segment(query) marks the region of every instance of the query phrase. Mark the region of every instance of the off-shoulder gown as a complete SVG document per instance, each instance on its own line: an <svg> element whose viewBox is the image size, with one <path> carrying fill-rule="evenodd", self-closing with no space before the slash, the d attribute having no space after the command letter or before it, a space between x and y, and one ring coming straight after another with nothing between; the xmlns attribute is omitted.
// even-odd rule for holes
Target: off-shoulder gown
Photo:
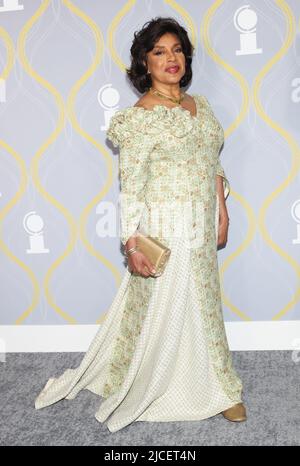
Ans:
<svg viewBox="0 0 300 466"><path fill-rule="evenodd" d="M230 185L220 161L220 149L224 140L224 132L207 98L203 95L193 94L198 111L195 117L184 107L169 108L159 104L150 110L133 106L117 111L111 119L107 135L115 147L119 147L119 168L121 191L121 240L124 245L137 227L157 238L172 250L165 270L160 277L145 277L131 274L127 266L120 286L103 323L93 339L79 366L73 370L69 368L57 378L51 377L35 400L35 408L40 409L64 399L73 399L84 388L102 397L95 417L100 423L105 422L110 432L115 432L135 421L176 421L199 420L209 418L242 401L242 383L234 368L226 336L222 310L217 253L217 238L219 203L216 187L216 175L222 175L225 199L229 196Z"/></svg>

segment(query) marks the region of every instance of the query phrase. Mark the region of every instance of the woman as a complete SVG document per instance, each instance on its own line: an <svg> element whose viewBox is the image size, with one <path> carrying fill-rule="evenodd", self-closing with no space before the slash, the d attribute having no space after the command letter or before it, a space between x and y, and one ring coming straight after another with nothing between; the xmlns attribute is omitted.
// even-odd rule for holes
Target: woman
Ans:
<svg viewBox="0 0 300 466"><path fill-rule="evenodd" d="M224 133L206 97L202 95L190 95L180 90L191 81L192 45L184 28L171 18L155 18L147 23L135 37L131 48L132 62L127 72L134 86L144 94L133 106L118 111L111 119L107 135L114 145L120 147L121 213L121 238L128 260L128 268L106 318L77 369L68 369L59 377L50 379L36 400L35 409L43 408L64 398L73 399L81 389L87 389L105 398L95 415L99 422L107 421L108 430L114 432L135 421L171 421L200 420L222 413L225 418L232 421L246 420L246 411L241 398L242 384L234 369L227 341L222 313L217 255L217 245L226 244L229 220L225 202L231 188L219 160L219 151L224 139ZM138 228L159 240L171 249L171 256L161 277L154 277L153 265L136 247L135 234Z"/></svg>

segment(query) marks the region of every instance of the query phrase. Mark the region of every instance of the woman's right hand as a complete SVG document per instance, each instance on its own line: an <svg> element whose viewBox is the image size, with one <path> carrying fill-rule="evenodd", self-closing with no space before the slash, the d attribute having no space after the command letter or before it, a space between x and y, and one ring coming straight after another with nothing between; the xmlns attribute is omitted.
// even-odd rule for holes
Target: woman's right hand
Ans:
<svg viewBox="0 0 300 466"><path fill-rule="evenodd" d="M129 271L132 273L143 276L143 277L147 277L151 276L156 273L154 266L148 259L141 251L137 251L128 256L128 263Z"/></svg>

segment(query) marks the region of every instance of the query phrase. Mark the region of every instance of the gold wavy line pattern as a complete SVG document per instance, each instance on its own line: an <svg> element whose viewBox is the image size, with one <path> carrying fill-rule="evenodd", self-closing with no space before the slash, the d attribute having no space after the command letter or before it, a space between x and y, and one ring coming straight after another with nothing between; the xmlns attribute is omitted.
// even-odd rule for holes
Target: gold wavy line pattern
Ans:
<svg viewBox="0 0 300 466"><path fill-rule="evenodd" d="M93 247L87 236L87 225L90 214L95 212L95 207L103 200L110 191L114 182L112 158L104 146L96 140L80 125L76 112L76 100L81 89L96 72L103 60L105 43L102 33L96 22L70 0L61 0L61 4L88 27L95 43L95 48L90 65L72 86L65 102L59 91L49 82L35 71L29 62L26 52L26 43L35 24L44 16L52 2L48 0L42 0L39 6L23 27L19 35L17 47L19 61L26 73L54 99L58 112L55 128L33 155L30 166L30 173L37 192L63 216L70 232L68 242L62 254L50 265L43 278L43 289L47 303L65 322L72 324L78 323L71 314L58 305L51 291L51 281L55 272L73 251L78 240L82 243L85 249L111 273L118 287L122 279L119 270L104 254ZM224 0L216 0L209 4L201 19L199 35L206 54L222 69L233 77L241 90L242 100L238 115L225 130L225 140L240 128L249 111L251 98L257 115L287 143L291 153L291 167L287 176L263 201L257 215L245 197L231 188L231 196L244 211L248 223L246 235L232 253L227 256L220 267L220 280L222 300L229 310L240 319L247 321L252 320L245 311L237 307L224 292L222 281L225 273L253 242L257 229L266 245L278 255L291 268L297 279L297 289L287 303L273 315L272 320L281 320L300 300L300 264L272 239L267 229L266 218L268 210L278 197L298 177L300 166L300 149L295 138L268 115L263 107L260 93L265 77L287 53L295 38L295 16L285 0L274 0L276 5L286 21L286 35L280 48L258 73L250 90L247 80L241 73L219 56L213 47L210 32L211 25L224 4ZM49 193L42 184L39 172L41 160L48 150L58 139L65 127L66 115L77 134L96 150L107 170L105 181L99 192L89 201L80 214L78 223L69 210ZM2 236L2 225L6 216L25 195L28 183L28 177L26 165L20 154L4 141L0 139L0 147L13 158L20 171L20 183L18 191L0 211L0 248L8 258L25 272L32 284L32 293L31 302L15 321L19 326L32 314L39 304L41 292L39 282L33 271L10 251ZM119 10L109 25L107 36L107 46L111 58L124 75L126 66L117 51L116 36L120 23L137 4L137 0L128 0ZM197 43L197 28L192 17L182 5L173 0L163 0L165 4L180 17L187 27L191 41L195 48ZM4 28L0 28L0 34L7 51L7 59L0 78L7 80L14 66L15 56L13 40ZM101 324L107 315L102 313L95 323Z"/></svg>
<svg viewBox="0 0 300 466"><path fill-rule="evenodd" d="M23 196L25 194L28 182L27 170L26 165L22 157L8 144L4 141L0 139L0 146L12 156L20 170L20 183L19 188L13 197L0 211L0 248L6 256L26 273L33 286L33 293L30 305L25 309L24 314L29 314L35 309L38 304L40 296L38 281L33 271L23 262L10 251L2 238L2 227L3 221L6 216L20 200ZM13 42L8 33L2 28L0 28L0 36L3 40L7 51L7 60L3 71L0 77L2 79L7 80L14 65L15 58L15 54ZM19 318L15 322L16 325L20 324Z"/></svg>
<svg viewBox="0 0 300 466"><path fill-rule="evenodd" d="M86 231L86 227L88 216L94 207L104 198L111 188L113 184L113 169L111 157L101 144L100 144L85 131L80 127L74 110L76 97L80 89L88 79L96 70L100 63L100 60L103 55L103 44L104 42L96 23L78 8L74 6L72 2L68 0L63 0L63 2L70 11L79 17L89 26L95 39L96 45L94 60L90 67L77 82L71 90L67 100L67 110L70 122L79 135L90 143L103 155L106 165L108 174L106 183L98 195L94 197L88 205L84 209L79 219L80 229L80 235L82 242L91 255L101 262L113 275L116 281L116 285L119 286L121 281L121 275L117 268L106 258L96 250L87 239ZM106 315L106 313L97 320L97 323L102 322Z"/></svg>
<svg viewBox="0 0 300 466"><path fill-rule="evenodd" d="M25 47L27 37L32 27L45 12L49 6L51 0L43 0L40 6L24 26L20 33L18 41L18 53L20 62L27 73L30 77L37 82L53 96L59 112L57 124L54 130L33 156L31 163L31 177L38 192L63 215L70 229L70 240L63 254L55 260L46 272L43 283L46 300L50 306L54 309L57 314L69 323L76 324L77 322L73 317L57 305L51 294L50 287L50 280L55 270L73 250L76 243L77 233L77 228L76 223L71 214L68 210L49 193L45 189L42 185L39 176L39 164L42 157L46 151L55 141L64 128L65 124L65 111L63 99L56 88L50 83L38 74L31 66L27 58ZM21 315L18 320L21 323L29 316L29 311Z"/></svg>
<svg viewBox="0 0 300 466"><path fill-rule="evenodd" d="M177 12L182 18L183 19L188 30L190 40L191 40L193 46L196 47L197 39L197 31L193 19L183 7L184 6L177 4L179 3L172 0L165 0L166 5L167 4Z"/></svg>
<svg viewBox="0 0 300 466"><path fill-rule="evenodd" d="M4 28L0 27L0 37L2 38L7 50L7 60L2 73L0 74L0 78L6 80L7 80L14 65L15 58L15 54L13 41L10 36Z"/></svg>
<svg viewBox="0 0 300 466"><path fill-rule="evenodd" d="M290 184L296 177L299 171L300 165L300 148L292 135L270 118L263 109L260 99L260 89L264 78L274 65L285 55L295 39L295 19L292 12L287 3L283 0L275 0L286 19L287 24L286 29L287 34L284 42L281 48L265 65L256 78L253 87L253 101L257 114L286 141L291 150L292 160L291 170L287 176L277 188L265 198L260 208L258 216L258 223L259 229L264 240L278 255L290 265L296 274L298 279L298 288L290 301L272 317L272 320L278 320L296 305L300 298L300 268L299 263L278 245L272 239L269 234L265 225L265 218L269 207L275 200Z"/></svg>
<svg viewBox="0 0 300 466"><path fill-rule="evenodd" d="M108 29L108 48L110 52L112 59L121 70L121 71L125 72L126 65L123 63L116 50L115 39L115 32L119 24L126 14L133 8L136 3L136 0L128 0L125 4L120 10L117 14L112 20L110 25Z"/></svg>
<svg viewBox="0 0 300 466"><path fill-rule="evenodd" d="M219 66L223 68L234 77L239 84L242 92L242 104L240 112L235 120L228 129L224 130L225 140L234 131L238 128L246 116L249 109L249 88L246 79L236 70L229 64L224 61L212 48L209 32L210 26L214 16L223 3L223 0L217 0L206 11L201 27L201 31L200 35L206 52ZM250 205L243 196L235 191L231 187L231 195L239 203L245 211L246 216L248 220L248 230L246 236L243 241L233 253L229 255L220 267L220 280L222 300L231 311L243 320L252 320L246 313L233 304L231 302L225 294L223 289L222 278L225 272L236 258L249 246L254 237L256 229L256 222L254 212Z"/></svg>

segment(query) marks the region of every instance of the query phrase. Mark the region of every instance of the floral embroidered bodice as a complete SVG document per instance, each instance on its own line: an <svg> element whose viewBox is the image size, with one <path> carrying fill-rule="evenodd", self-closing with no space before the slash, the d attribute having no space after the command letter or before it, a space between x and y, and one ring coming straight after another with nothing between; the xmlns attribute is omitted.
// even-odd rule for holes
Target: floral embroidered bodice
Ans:
<svg viewBox="0 0 300 466"><path fill-rule="evenodd" d="M153 209L155 204L159 206L160 213L165 218L175 214L170 207L170 202L192 202L201 201L202 209L215 211L215 201L211 199L216 196L215 174L223 175L225 199L229 194L230 186L219 159L219 152L224 140L224 134L223 129L216 117L206 97L198 94L193 95L198 113L194 116L186 109L182 107L169 108L163 105L157 104L150 111L138 106L128 107L115 113L111 119L107 135L115 147L120 146L120 171L121 193L126 199L121 206L121 240L124 245L128 238L133 234L141 220L145 205L149 209ZM200 227L194 214L190 230L190 238L192 239ZM157 225L155 237L167 240L159 226L161 223Z"/></svg>

